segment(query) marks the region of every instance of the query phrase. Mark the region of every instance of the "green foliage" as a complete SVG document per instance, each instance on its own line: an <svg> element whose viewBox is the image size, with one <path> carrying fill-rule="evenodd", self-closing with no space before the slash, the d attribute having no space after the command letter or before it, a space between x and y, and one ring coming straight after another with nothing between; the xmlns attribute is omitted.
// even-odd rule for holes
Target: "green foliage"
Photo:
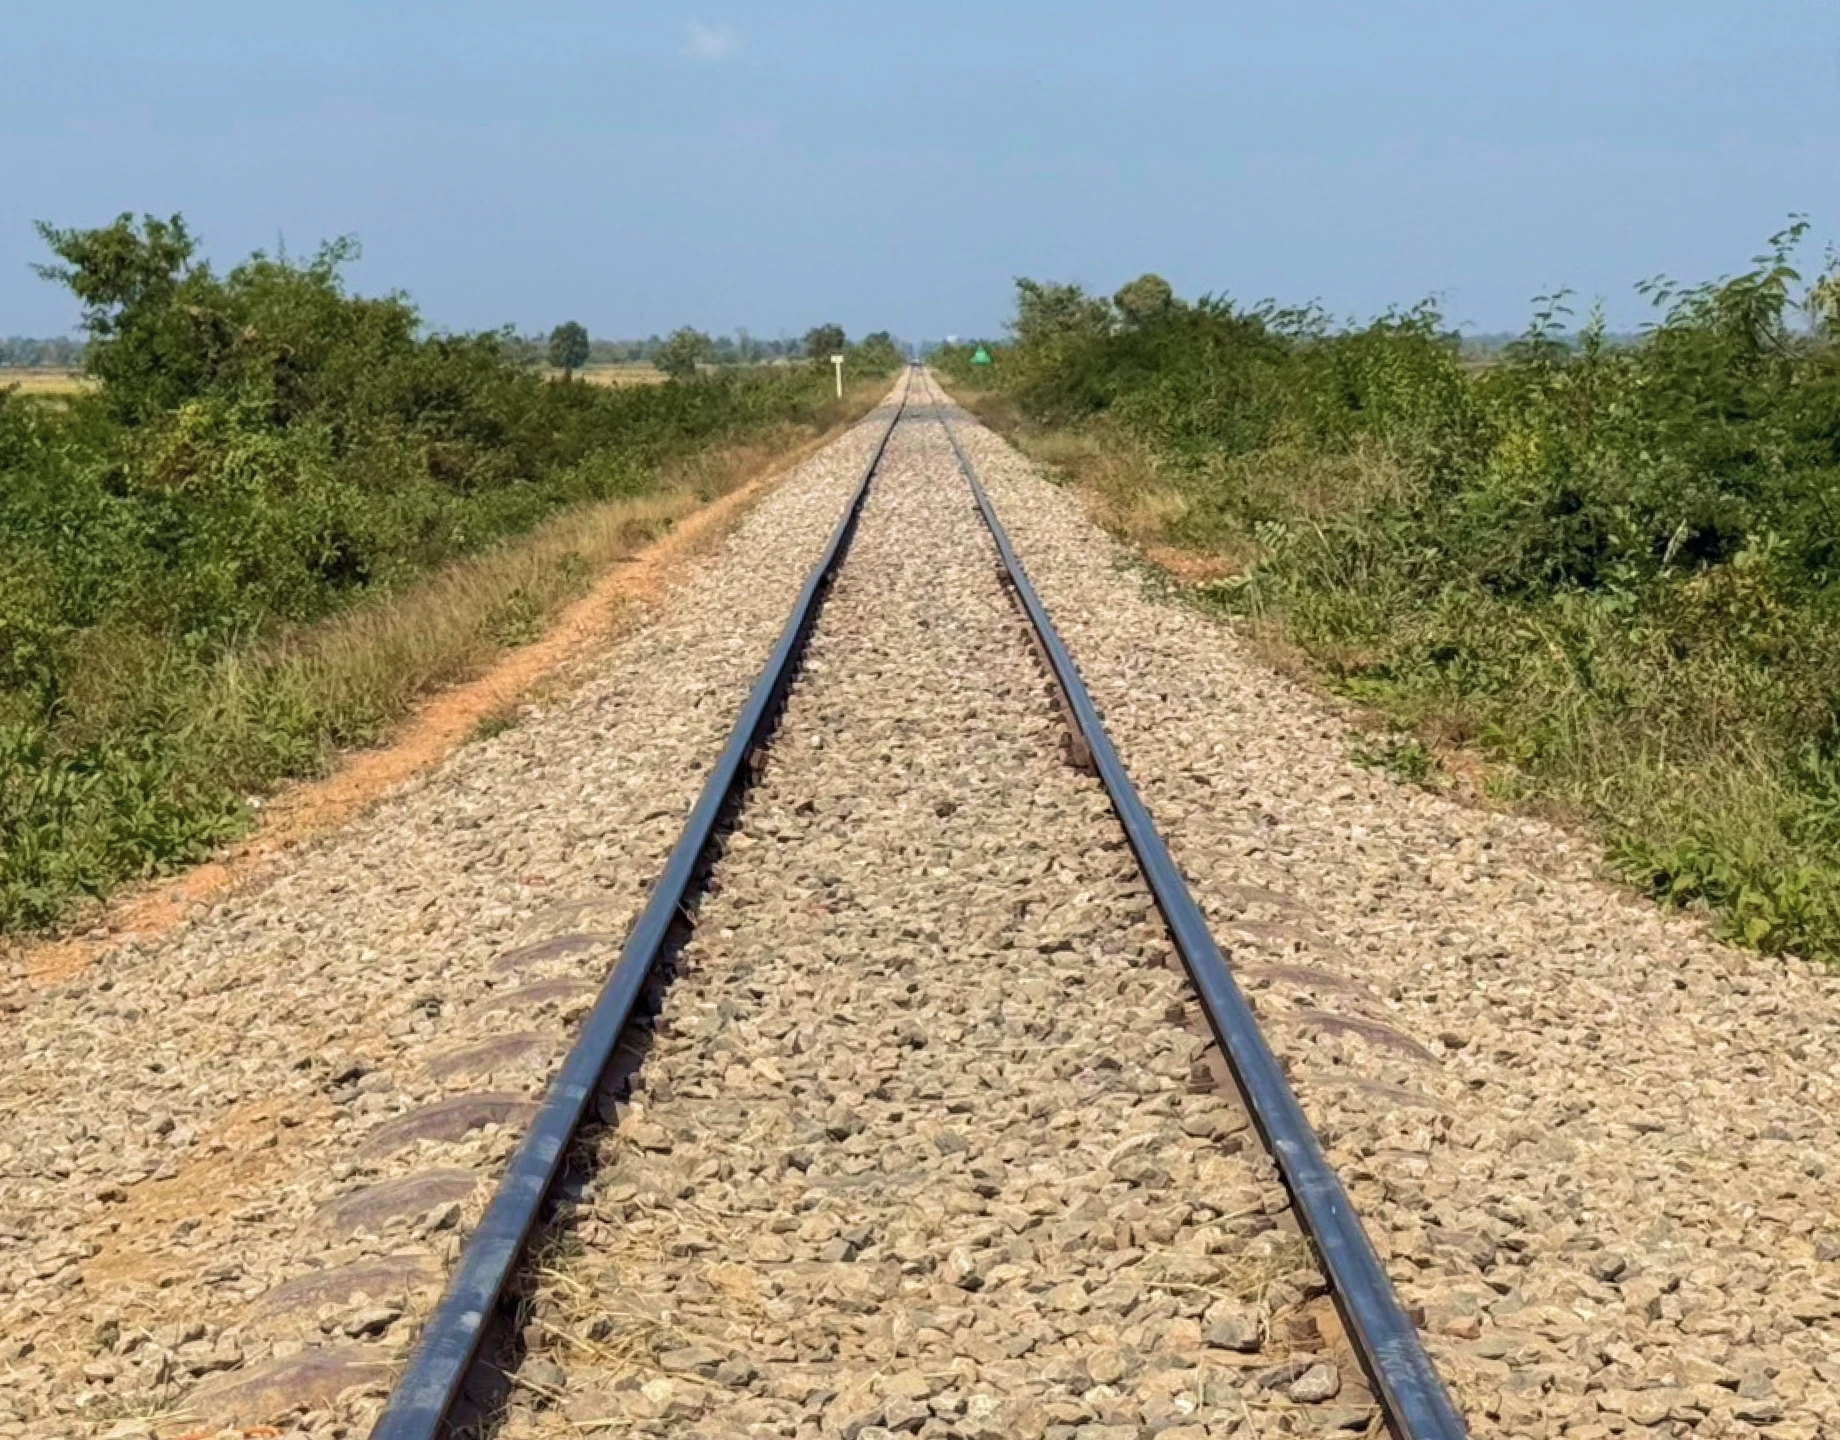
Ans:
<svg viewBox="0 0 1840 1440"><path fill-rule="evenodd" d="M469 739L476 743L486 741L517 728L519 718L515 708L508 706L488 712L475 723Z"/></svg>
<svg viewBox="0 0 1840 1440"><path fill-rule="evenodd" d="M1832 268L1803 295L1793 256L1804 227L1794 222L1742 273L1703 285L1647 284L1658 318L1639 338L1614 343L1595 314L1575 333L1566 294L1540 299L1527 332L1478 370L1428 304L1337 330L1318 312L1165 297L1154 276L1130 283L1108 303L1071 286L1019 282L1013 343L997 353L992 376L1035 423L1118 430L1156 457L1154 483L1172 489L1165 538L1234 558L1239 573L1208 588L1209 603L1278 620L1344 691L1406 723L1427 723L1494 756L1520 796L1558 801L1597 817L1620 865L1662 899L1708 903L1745 942L1840 958L1840 460L1840 353L1825 336L1836 288ZM1430 755L1403 741L1365 757L1395 773L1415 772ZM968 350L935 358L948 375L968 371Z"/></svg>
<svg viewBox="0 0 1840 1440"><path fill-rule="evenodd" d="M805 335L802 347L807 358L816 363L829 364L831 355L845 352L847 338L843 326L835 324L824 324L812 328Z"/></svg>
<svg viewBox="0 0 1840 1440"><path fill-rule="evenodd" d="M1012 348L993 341L973 341L940 345L928 355L927 362L932 369L944 376L958 388L977 390L1002 385L1010 378L1008 363ZM973 358L981 347L991 359L988 365L975 365Z"/></svg>
<svg viewBox="0 0 1840 1440"><path fill-rule="evenodd" d="M214 290L209 268L193 264L196 245L180 215L165 221L146 215L138 228L125 212L110 226L92 230L59 230L41 222L36 228L49 249L66 263L36 267L43 277L66 284L82 303L84 327L90 338L85 367L111 387L111 399L121 418L132 420L185 399L206 379L204 373L235 341L219 311L196 303Z"/></svg>
<svg viewBox="0 0 1840 1440"><path fill-rule="evenodd" d="M119 880L197 858L243 821L246 796L283 775L311 772L331 745L368 739L382 717L326 709L286 658L286 636L311 623L520 532L566 506L646 493L661 462L768 425L813 417L829 395L823 378L800 366L724 372L695 385L608 387L557 384L509 356L502 335L427 335L406 299L351 296L339 276L351 245L329 245L306 263L258 254L220 276L200 261L184 220L122 219L97 231L42 229L60 264L47 269L80 297L89 334L85 363L101 384L59 408L0 401L0 928L49 923L79 894L100 894ZM536 596L517 593L487 625L506 644L529 638L545 613Z"/></svg>
<svg viewBox="0 0 1840 1440"><path fill-rule="evenodd" d="M1418 739L1407 736L1390 735L1365 741L1351 750L1350 757L1355 763L1385 772L1401 782L1424 786L1431 784L1440 771L1436 758Z"/></svg>
<svg viewBox="0 0 1840 1440"><path fill-rule="evenodd" d="M591 344L587 329L577 322L569 321L555 327L548 340L547 359L552 367L563 371L566 376L585 365L590 358Z"/></svg>
<svg viewBox="0 0 1840 1440"><path fill-rule="evenodd" d="M889 332L884 330L871 333L847 350L847 366L851 372L857 374L882 375L891 373L905 363L906 357Z"/></svg>
<svg viewBox="0 0 1840 1440"><path fill-rule="evenodd" d="M1155 324L1168 316L1175 306L1174 288L1158 274L1147 273L1119 288L1113 298L1113 305L1122 323L1129 326L1143 326Z"/></svg>
<svg viewBox="0 0 1840 1440"><path fill-rule="evenodd" d="M673 380L684 381L696 378L701 365L711 362L714 357L714 346L709 336L690 327L683 327L673 333L654 353L653 364Z"/></svg>

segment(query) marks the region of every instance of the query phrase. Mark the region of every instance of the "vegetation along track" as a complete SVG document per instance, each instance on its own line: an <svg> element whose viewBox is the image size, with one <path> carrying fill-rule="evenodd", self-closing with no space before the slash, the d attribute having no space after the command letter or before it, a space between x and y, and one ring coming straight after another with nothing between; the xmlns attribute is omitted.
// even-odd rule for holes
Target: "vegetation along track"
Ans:
<svg viewBox="0 0 1840 1440"><path fill-rule="evenodd" d="M726 836L649 1034L636 1029L613 1071L637 1077L626 1105L597 1094L592 1129L518 1290L506 1432L1053 1434L1319 1433L1376 1420L1274 1169L1233 1104L1195 1074L1210 1058L1144 881L1097 786L1056 759L1062 724L939 428L914 410L894 435L770 756ZM1738 952L1592 883L1553 829L1391 786L1346 761L1347 735L1306 696L1242 659L1219 628L1148 598L1059 492L973 425L957 427L1233 961L1477 1435L1754 1434L1797 1440L1834 1432L1833 1054L1840 1041L1834 986L1801 967ZM45 991L0 990L14 1049L0 1076L0 1436L182 1435L239 1418L325 1438L367 1433L563 1048L665 864L684 818L887 425L887 410L791 474L592 681L179 930Z"/></svg>
<svg viewBox="0 0 1840 1440"><path fill-rule="evenodd" d="M1331 1428L1366 1428L1372 1415L1332 1359L1202 1379L1210 1350L1237 1357L1262 1349L1260 1298L1274 1281L1294 1283L1297 1333L1322 1333L1307 1303L1328 1289L1398 1434L1450 1438L1465 1433L1120 762L925 377L915 373L619 958L467 1249L375 1433L379 1440L434 1439L462 1413L501 1408L471 1366L496 1376L524 1351L506 1434L571 1433L583 1424L913 1430L992 1437L1064 1424L1202 1423L1206 1406L1333 1401ZM523 1334L495 1339L482 1324L529 1265L523 1253L649 977L683 945L658 1039L570 1205L574 1225L547 1244ZM1218 1093L1178 988L1152 966L1179 958L1314 1241L1323 1278L1273 1216L1287 1211ZM789 697L793 711L762 782L725 837L688 941L681 923L706 855ZM1027 634L1049 665L1074 732L1063 746L1102 783L1057 772ZM788 693L809 639L810 671ZM639 1356L667 1372L647 1385ZM1120 819L1141 875L1118 845ZM866 505L871 533L852 550Z"/></svg>

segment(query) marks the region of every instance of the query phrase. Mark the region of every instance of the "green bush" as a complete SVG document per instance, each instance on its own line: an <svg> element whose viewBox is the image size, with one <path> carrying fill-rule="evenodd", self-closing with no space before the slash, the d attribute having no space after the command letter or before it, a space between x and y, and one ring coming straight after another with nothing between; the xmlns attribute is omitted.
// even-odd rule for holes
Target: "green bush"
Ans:
<svg viewBox="0 0 1840 1440"><path fill-rule="evenodd" d="M1012 342L996 350L990 376L1035 423L1121 431L1157 457L1155 482L1176 489L1169 539L1253 560L1207 593L1213 604L1278 620L1344 690L1403 719L1482 747L1504 764L1503 786L1594 814L1624 870L1663 899L1708 902L1747 943L1840 957L1840 412L1840 351L1826 338L1835 280L1813 286L1813 326L1798 319L1797 223L1741 274L1702 286L1649 285L1658 318L1641 336L1613 343L1598 316L1569 336L1565 295L1540 301L1528 332L1493 364L1474 369L1430 305L1338 331L1314 311L1183 301L1141 280L1108 303L1072 287L1021 282ZM968 351L938 357L946 372L969 381Z"/></svg>
<svg viewBox="0 0 1840 1440"><path fill-rule="evenodd" d="M517 360L505 335L429 335L404 297L354 297L339 277L353 247L335 243L305 262L258 255L220 276L200 260L183 219L123 218L100 230L40 230L59 263L45 268L84 304L87 370L100 383L57 409L0 395L0 929L52 922L75 897L201 855L242 822L247 790L318 766L328 745L367 737L363 716L326 714L282 666L232 686L239 654L523 531L570 504L646 494L663 462L778 423L814 419L829 397L828 378L802 366L721 371L694 384L609 387L552 382ZM542 604L519 594L487 623L504 643L530 638L542 621Z"/></svg>

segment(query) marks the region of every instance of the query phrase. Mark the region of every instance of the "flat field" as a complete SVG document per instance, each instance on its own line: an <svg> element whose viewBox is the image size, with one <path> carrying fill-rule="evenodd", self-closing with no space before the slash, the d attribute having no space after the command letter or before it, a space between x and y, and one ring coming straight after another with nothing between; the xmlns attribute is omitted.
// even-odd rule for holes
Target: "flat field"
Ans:
<svg viewBox="0 0 1840 1440"><path fill-rule="evenodd" d="M0 368L0 390L17 387L24 394L57 396L75 394L88 387L91 382L81 374L62 370Z"/></svg>
<svg viewBox="0 0 1840 1440"><path fill-rule="evenodd" d="M591 383L610 386L621 386L660 383L667 377L653 365L641 363L593 366L584 367L579 373L581 377Z"/></svg>

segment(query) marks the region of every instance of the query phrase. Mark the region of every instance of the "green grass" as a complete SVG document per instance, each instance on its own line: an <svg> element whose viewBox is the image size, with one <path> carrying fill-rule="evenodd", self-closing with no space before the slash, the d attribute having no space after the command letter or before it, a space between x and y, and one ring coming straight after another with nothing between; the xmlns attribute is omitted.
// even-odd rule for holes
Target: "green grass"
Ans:
<svg viewBox="0 0 1840 1440"><path fill-rule="evenodd" d="M1392 735L1365 738L1350 749L1350 757L1355 763L1384 772L1400 782L1430 787L1441 773L1441 768L1434 754L1416 737Z"/></svg>

